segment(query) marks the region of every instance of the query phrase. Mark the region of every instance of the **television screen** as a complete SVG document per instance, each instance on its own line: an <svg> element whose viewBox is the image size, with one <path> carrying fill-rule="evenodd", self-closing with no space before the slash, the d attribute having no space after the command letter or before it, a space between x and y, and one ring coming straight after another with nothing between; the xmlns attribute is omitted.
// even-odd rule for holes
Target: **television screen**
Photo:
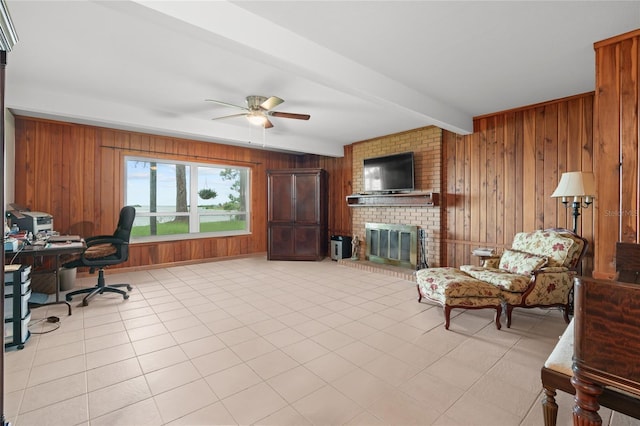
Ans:
<svg viewBox="0 0 640 426"><path fill-rule="evenodd" d="M414 188L414 156L412 151L406 153L396 154L382 157L370 158L364 159L363 165L364 171L364 188L365 192L391 192L412 191Z"/></svg>

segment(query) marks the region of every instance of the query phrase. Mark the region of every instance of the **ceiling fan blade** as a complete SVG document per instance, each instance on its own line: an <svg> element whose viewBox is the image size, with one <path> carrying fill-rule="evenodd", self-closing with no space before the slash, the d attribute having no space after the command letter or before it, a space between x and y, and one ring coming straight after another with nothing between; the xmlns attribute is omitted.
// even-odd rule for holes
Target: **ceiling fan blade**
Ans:
<svg viewBox="0 0 640 426"><path fill-rule="evenodd" d="M266 122L265 120L264 128L266 129L274 127L270 120L267 120L269 119L265 117Z"/></svg>
<svg viewBox="0 0 640 426"><path fill-rule="evenodd" d="M310 119L310 115L306 114L301 114L282 112L272 111L270 111L266 113L270 116L284 118L296 119L303 120L308 120Z"/></svg>
<svg viewBox="0 0 640 426"><path fill-rule="evenodd" d="M226 115L228 116L215 117L210 120L217 120L230 118L242 116L246 116L248 114L244 113L238 113L240 114Z"/></svg>
<svg viewBox="0 0 640 426"><path fill-rule="evenodd" d="M236 105L221 101L210 99L205 99L205 101L210 102L212 102L221 105L231 107L248 111L248 108L242 106Z"/></svg>
<svg viewBox="0 0 640 426"><path fill-rule="evenodd" d="M284 100L280 98L275 96L272 96L266 100L262 103L260 104L260 108L261 108L268 111L279 105L284 102Z"/></svg>

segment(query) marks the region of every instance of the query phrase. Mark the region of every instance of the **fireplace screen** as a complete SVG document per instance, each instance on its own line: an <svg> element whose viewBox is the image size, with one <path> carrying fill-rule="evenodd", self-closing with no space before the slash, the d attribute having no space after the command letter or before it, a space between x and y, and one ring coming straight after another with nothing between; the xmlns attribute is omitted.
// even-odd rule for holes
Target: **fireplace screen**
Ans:
<svg viewBox="0 0 640 426"><path fill-rule="evenodd" d="M400 225L367 223L365 224L366 234L366 256L367 260L415 269L417 265L417 226Z"/></svg>

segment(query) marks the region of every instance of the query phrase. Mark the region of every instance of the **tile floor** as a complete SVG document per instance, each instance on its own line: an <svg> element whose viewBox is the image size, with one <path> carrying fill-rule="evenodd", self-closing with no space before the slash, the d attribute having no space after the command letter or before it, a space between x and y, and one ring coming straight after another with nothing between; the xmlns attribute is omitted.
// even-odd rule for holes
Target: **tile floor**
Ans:
<svg viewBox="0 0 640 426"><path fill-rule="evenodd" d="M418 301L414 282L339 265L334 262L269 262L262 256L129 273L107 272L107 282L130 282L134 288L128 301L111 294L96 297L86 308L74 299L72 317L60 305L32 310L31 337L23 350L8 351L5 364L5 416L14 426L41 425L217 425L240 424L293 425L542 425L540 368L566 326L557 310L515 310L512 329L495 330L491 311L454 311L450 332L444 330L442 308ZM572 397L559 392L559 425L571 425ZM604 409L600 412L607 421L622 425L637 422ZM60 327L39 320L53 315L61 317ZM79 278L76 287L93 285L95 277Z"/></svg>

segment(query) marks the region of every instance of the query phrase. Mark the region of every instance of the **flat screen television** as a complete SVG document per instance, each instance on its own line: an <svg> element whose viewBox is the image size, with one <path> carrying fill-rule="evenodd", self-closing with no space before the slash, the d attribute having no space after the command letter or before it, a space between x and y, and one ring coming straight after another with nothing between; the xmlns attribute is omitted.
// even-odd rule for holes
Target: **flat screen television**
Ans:
<svg viewBox="0 0 640 426"><path fill-rule="evenodd" d="M381 157L369 158L364 159L363 163L364 175L364 191L367 193L385 193L406 192L414 190L414 152L407 152L405 153L395 154Z"/></svg>

